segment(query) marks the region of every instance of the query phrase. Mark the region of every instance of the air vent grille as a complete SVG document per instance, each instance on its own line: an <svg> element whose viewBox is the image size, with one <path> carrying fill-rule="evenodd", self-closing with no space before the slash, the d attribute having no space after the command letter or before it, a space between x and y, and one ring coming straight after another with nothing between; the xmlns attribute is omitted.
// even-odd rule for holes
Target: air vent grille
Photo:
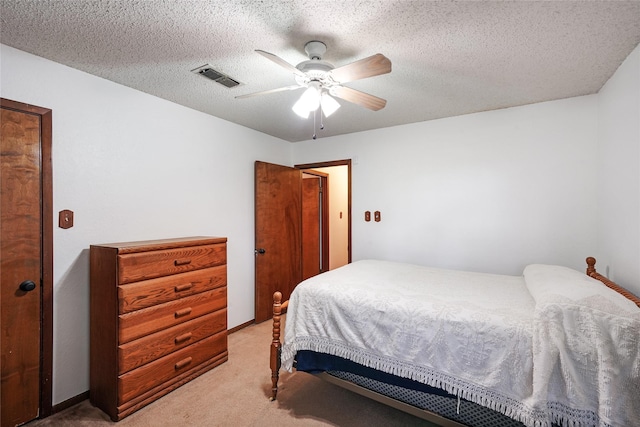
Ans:
<svg viewBox="0 0 640 427"><path fill-rule="evenodd" d="M237 81L227 76L224 76L223 78L216 80L216 82L221 84L226 87L231 88L239 85L240 83Z"/></svg>
<svg viewBox="0 0 640 427"><path fill-rule="evenodd" d="M215 81L224 77L225 77L223 74L216 71L211 68L206 68L199 71L200 74L210 79Z"/></svg>
<svg viewBox="0 0 640 427"><path fill-rule="evenodd" d="M206 64L191 71L216 82L228 88L232 88L239 85L241 83L225 74L213 69L211 65Z"/></svg>

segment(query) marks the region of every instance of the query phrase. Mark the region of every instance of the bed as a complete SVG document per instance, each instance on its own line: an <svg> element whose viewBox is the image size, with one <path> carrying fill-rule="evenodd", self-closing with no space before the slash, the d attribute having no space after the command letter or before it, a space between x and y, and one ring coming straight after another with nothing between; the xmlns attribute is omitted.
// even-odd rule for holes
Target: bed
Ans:
<svg viewBox="0 0 640 427"><path fill-rule="evenodd" d="M640 426L640 299L595 271L595 258L588 257L586 274L561 266L536 264L528 265L520 277L440 269L386 261L368 260L359 261L305 280L295 288L287 302L278 291L274 295L273 333L271 346L272 400L276 400L280 369L304 371L319 375L327 380L444 426ZM282 317L286 310L286 320L282 342Z"/></svg>

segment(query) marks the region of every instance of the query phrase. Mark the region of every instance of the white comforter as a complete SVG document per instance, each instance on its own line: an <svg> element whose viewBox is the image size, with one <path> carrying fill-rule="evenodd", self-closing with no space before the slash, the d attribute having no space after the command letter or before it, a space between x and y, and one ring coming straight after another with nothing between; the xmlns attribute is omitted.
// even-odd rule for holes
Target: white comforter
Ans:
<svg viewBox="0 0 640 427"><path fill-rule="evenodd" d="M509 276L446 270L390 262L366 260L359 261L309 279L295 289L289 303L282 354L283 367L291 371L295 353L300 350L311 350L336 355L379 370L441 388L453 394L503 413L530 426L546 426L553 422L563 425L632 426L640 419L640 309L627 300L585 275L562 267L533 265L526 268L523 276Z"/></svg>

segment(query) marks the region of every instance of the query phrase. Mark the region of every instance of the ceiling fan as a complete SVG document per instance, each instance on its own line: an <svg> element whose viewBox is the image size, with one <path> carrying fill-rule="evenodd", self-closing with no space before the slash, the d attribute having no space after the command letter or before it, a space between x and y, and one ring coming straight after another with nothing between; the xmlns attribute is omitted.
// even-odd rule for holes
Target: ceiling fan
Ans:
<svg viewBox="0 0 640 427"><path fill-rule="evenodd" d="M315 111L320 107L325 117L329 116L341 106L332 96L356 104L374 111L385 108L386 100L342 85L346 83L391 72L391 63L389 59L379 53L337 68L329 62L321 60L326 50L326 45L320 41L309 41L304 48L309 59L294 66L274 54L260 50L255 51L293 73L297 84L290 86L253 93L238 96L235 98L245 98L290 90L307 89L293 107L294 112L304 118L308 118L309 113Z"/></svg>

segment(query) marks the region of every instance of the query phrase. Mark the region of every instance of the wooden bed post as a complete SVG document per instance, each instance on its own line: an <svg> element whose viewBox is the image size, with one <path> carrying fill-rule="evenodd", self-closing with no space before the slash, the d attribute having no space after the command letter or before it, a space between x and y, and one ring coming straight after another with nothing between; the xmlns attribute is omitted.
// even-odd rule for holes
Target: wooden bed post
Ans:
<svg viewBox="0 0 640 427"><path fill-rule="evenodd" d="M593 273L596 273L595 265L596 261L597 260L593 257L587 257L586 260L587 266L586 273L588 276L592 276Z"/></svg>
<svg viewBox="0 0 640 427"><path fill-rule="evenodd" d="M281 360L280 358L282 345L280 340L281 322L281 318L282 312L288 307L288 300L283 303L281 302L282 298L281 292L276 291L273 296L273 322L272 341L270 351L270 361L272 388L272 394L270 398L271 401L277 400L276 399L278 388L279 371L281 366Z"/></svg>
<svg viewBox="0 0 640 427"><path fill-rule="evenodd" d="M586 260L588 266L586 272L587 275L602 282L608 287L612 289L636 304L640 308L640 297L637 296L614 282L606 277L597 272L595 268L596 259L593 257L587 257Z"/></svg>

